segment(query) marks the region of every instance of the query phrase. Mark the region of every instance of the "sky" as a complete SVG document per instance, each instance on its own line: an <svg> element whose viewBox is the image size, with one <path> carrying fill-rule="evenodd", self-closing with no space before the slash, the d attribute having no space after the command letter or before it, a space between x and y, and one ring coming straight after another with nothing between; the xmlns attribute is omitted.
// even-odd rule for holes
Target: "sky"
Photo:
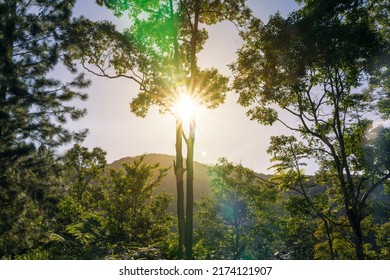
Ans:
<svg viewBox="0 0 390 280"><path fill-rule="evenodd" d="M148 114L144 119L131 114L129 104L133 98L137 96L138 90L137 85L130 80L122 79L111 80L88 75L93 84L85 90L89 96L88 101L76 104L87 109L88 113L84 118L68 125L76 131L88 127L89 133L83 145L89 148L100 147L107 152L107 161L111 162L124 157L140 155L146 153L161 153L171 155L175 155L175 118L171 115L160 115L157 108L151 108ZM195 150L195 160L202 163L215 164L219 158L224 157L235 163L239 163L258 172L267 173L273 172L267 169L271 166L270 157L266 152L271 135L292 134L281 125L264 126L250 120L246 115L246 109L237 104L238 94L229 91L225 103L213 110L206 110L198 114L197 119ZM235 28L231 23L224 22L209 28L209 38L204 49L199 55L199 64L200 68L216 67L224 74L230 77L231 73L227 65L235 61L236 53L241 43L240 39ZM98 6L94 0L78 0L75 7L74 16L82 15L94 20L108 20L112 22L122 31L127 25L129 20L116 18L111 11L106 8ZM248 3L254 14L266 22L270 16L278 11L284 16L299 8L293 0L249 0Z"/></svg>

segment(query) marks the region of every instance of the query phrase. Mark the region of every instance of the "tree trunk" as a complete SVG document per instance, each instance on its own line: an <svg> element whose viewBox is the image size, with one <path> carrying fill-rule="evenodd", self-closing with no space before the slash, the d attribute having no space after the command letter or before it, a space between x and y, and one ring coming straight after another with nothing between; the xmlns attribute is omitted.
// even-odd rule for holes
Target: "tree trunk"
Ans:
<svg viewBox="0 0 390 280"><path fill-rule="evenodd" d="M333 248L333 244L332 233L327 220L324 218L322 218L326 231L327 240L328 242L329 252L332 260L335 260L335 256Z"/></svg>
<svg viewBox="0 0 390 280"><path fill-rule="evenodd" d="M8 4L8 10L5 11L5 19L1 18L6 22L2 26L1 32L3 36L2 40L2 44L0 46L0 61L2 61L0 71L2 76L0 86L0 101L1 109L0 113L7 115L7 112L3 110L6 104L7 96L7 92L12 82L11 79L15 79L15 73L13 59L14 46L13 46L15 39L16 23L17 19L16 10L17 9L16 2L11 2L13 3ZM5 117L3 117L0 122L0 132L1 140L5 139L7 123L4 124ZM0 141L0 147L3 148L1 143Z"/></svg>
<svg viewBox="0 0 390 280"><path fill-rule="evenodd" d="M356 211L351 210L347 210L349 220L352 227L356 256L358 260L364 260L365 258L364 250L363 243L364 245L363 239L363 235L361 227L361 222L360 218L357 214Z"/></svg>
<svg viewBox="0 0 390 280"><path fill-rule="evenodd" d="M174 164L175 173L177 190L177 207L178 227L179 239L178 258L182 260L184 255L185 233L185 224L184 201L184 178L183 180L184 174L183 162L182 147L182 135L183 131L181 119L177 118L176 121L176 161Z"/></svg>
<svg viewBox="0 0 390 280"><path fill-rule="evenodd" d="M361 220L358 209L357 204L358 203L356 199L354 199L354 195L351 189L353 190L353 186L349 185L347 189L347 183L346 185L342 178L343 174L339 173L340 182L344 198L344 205L348 221L352 229L354 247L355 247L356 256L358 260L364 260L365 258L364 254L363 241L363 235L361 227Z"/></svg>
<svg viewBox="0 0 390 280"><path fill-rule="evenodd" d="M191 120L189 131L189 135L186 140L187 148L187 159L186 163L187 173L187 189L186 222L186 259L192 259L192 247L193 225L193 167L194 153L195 131L195 115ZM198 29L199 21L200 5L200 1L196 0L194 4L194 19L192 35L191 42L190 61L191 67L190 88L189 88L191 96L194 97L195 95L195 88L197 67L196 62L196 48L198 40Z"/></svg>
<svg viewBox="0 0 390 280"><path fill-rule="evenodd" d="M178 259L183 259L184 255L185 235L185 223L184 200L184 173L182 149L183 132L182 121L177 115L176 117L176 161L174 164L174 170L176 179L177 193L177 206L178 228L178 232L179 238L178 243ZM174 23L174 11L173 2L174 1L170 0L170 15L172 22L172 29L174 33L173 39L174 53L174 63L176 72L176 75L181 76L180 59L178 39L178 35L176 27Z"/></svg>
<svg viewBox="0 0 390 280"><path fill-rule="evenodd" d="M190 127L189 136L187 140L187 157L186 162L187 174L187 193L186 216L186 259L192 259L193 227L193 205L194 201L193 186L193 182L194 172L193 168L194 154L195 132L195 122L194 118L191 122Z"/></svg>

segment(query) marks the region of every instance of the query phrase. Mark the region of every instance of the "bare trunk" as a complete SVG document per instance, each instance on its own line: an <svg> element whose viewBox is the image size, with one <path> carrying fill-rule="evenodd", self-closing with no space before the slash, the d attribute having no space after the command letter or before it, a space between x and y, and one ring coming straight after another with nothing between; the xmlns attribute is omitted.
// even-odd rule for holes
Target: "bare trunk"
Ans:
<svg viewBox="0 0 390 280"><path fill-rule="evenodd" d="M179 239L178 258L182 260L184 255L185 233L185 224L184 201L184 169L183 165L182 144L182 123L180 119L176 119L176 161L174 165L176 181L177 191L177 205L178 227Z"/></svg>
<svg viewBox="0 0 390 280"><path fill-rule="evenodd" d="M182 148L182 136L183 132L182 121L176 116L176 161L174 164L174 170L176 179L177 193L177 206L178 228L178 233L179 237L178 244L178 258L182 260L184 256L185 234L185 223L184 200L184 173ZM174 19L174 13L173 2L174 1L170 0L170 14L172 21L172 29L174 33L173 39L174 53L174 60L176 75L180 76L181 72L180 63L179 47L178 40L178 35Z"/></svg>
<svg viewBox="0 0 390 280"><path fill-rule="evenodd" d="M193 199L194 195L193 184L194 171L193 169L194 153L195 131L195 120L191 120L189 136L187 140L187 157L186 161L187 171L187 193L186 216L186 255L186 259L192 259L193 227Z"/></svg>
<svg viewBox="0 0 390 280"><path fill-rule="evenodd" d="M194 190L193 181L193 167L194 153L195 131L195 120L194 117L191 121L190 126L188 139L186 139L187 149L187 194L186 217L186 259L192 259L192 248L193 226L193 188ZM194 21L191 42L191 53L190 51L191 67L190 92L194 98L195 92L196 77L197 67L196 54L197 50L196 47L198 39L198 29L199 19L200 5L199 0L196 0L194 4Z"/></svg>

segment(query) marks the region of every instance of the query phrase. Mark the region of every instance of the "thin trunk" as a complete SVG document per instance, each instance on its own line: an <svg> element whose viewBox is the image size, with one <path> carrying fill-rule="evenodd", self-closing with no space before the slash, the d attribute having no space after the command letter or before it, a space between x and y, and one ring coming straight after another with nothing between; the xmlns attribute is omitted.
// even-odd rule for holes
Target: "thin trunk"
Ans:
<svg viewBox="0 0 390 280"><path fill-rule="evenodd" d="M361 228L361 221L358 209L356 206L356 200L350 197L351 193L350 191L352 187L347 185L344 178L343 167L342 169L341 164L336 162L336 166L338 170L338 177L343 196L344 206L349 223L352 229L353 239L357 259L361 260L365 259L364 251L363 246L363 234ZM338 157L335 153L333 157Z"/></svg>
<svg viewBox="0 0 390 280"><path fill-rule="evenodd" d="M344 205L348 220L350 225L352 229L353 238L353 242L355 246L355 250L357 259L361 260L365 259L364 251L363 246L363 234L361 228L361 220L359 211L358 206L358 202L354 196L353 191L354 186L349 184L345 182L344 176L343 167L341 167L339 173L340 184L343 192L344 200ZM345 157L344 162L344 167L347 165Z"/></svg>
<svg viewBox="0 0 390 280"><path fill-rule="evenodd" d="M184 255L185 233L185 224L184 201L184 169L183 165L182 144L182 133L183 135L182 121L176 116L176 161L174 165L174 169L176 179L177 195L177 205L178 227L179 242L178 255L178 259L183 259ZM177 30L175 25L174 14L173 2L174 1L170 0L170 16L172 20L172 29L174 33L173 39L174 53L174 60L176 75L181 76L179 49L178 38Z"/></svg>
<svg viewBox="0 0 390 280"><path fill-rule="evenodd" d="M178 227L179 239L178 258L182 260L184 255L185 233L185 224L184 201L184 169L183 165L182 144L182 122L177 117L176 122L176 161L174 164L177 192L177 205Z"/></svg>
<svg viewBox="0 0 390 280"><path fill-rule="evenodd" d="M193 170L194 145L195 139L195 119L192 119L190 124L189 135L188 139L186 140L187 148L187 196L186 219L186 259L192 259L193 219L193 176L194 171ZM199 0L196 0L194 6L194 23L192 32L190 57L191 69L190 92L193 97L195 94L196 72L197 70L196 59L196 47L198 39L198 29L199 19L200 5Z"/></svg>
<svg viewBox="0 0 390 280"><path fill-rule="evenodd" d="M194 154L195 132L195 120L191 120L189 136L186 142L187 144L187 157L186 161L187 171L187 193L186 216L186 259L192 259L192 249L193 227L193 199L194 195L193 184L194 171L193 168Z"/></svg>
<svg viewBox="0 0 390 280"><path fill-rule="evenodd" d="M356 253L358 261L359 260L364 260L365 258L363 243L362 235L360 235L356 241L355 246Z"/></svg>
<svg viewBox="0 0 390 280"><path fill-rule="evenodd" d="M324 218L322 218L323 221L325 226L327 238L329 248L329 252L332 260L335 260L335 256L333 248L333 243L331 230L329 226L328 221Z"/></svg>
<svg viewBox="0 0 390 280"><path fill-rule="evenodd" d="M338 176L343 196L345 209L349 223L352 229L353 241L355 246L356 256L359 260L365 259L363 245L363 234L361 228L361 218L358 207L358 203L354 191L354 183L349 169L348 158L345 147L344 137L345 137L342 120L340 113L340 101L342 90L339 90L339 86L337 80L337 68L336 70L335 79L333 79L330 73L330 80L333 96L334 114L333 129L336 136L336 139L339 145L340 155L333 151L332 152L338 172ZM334 86L333 80L336 82Z"/></svg>

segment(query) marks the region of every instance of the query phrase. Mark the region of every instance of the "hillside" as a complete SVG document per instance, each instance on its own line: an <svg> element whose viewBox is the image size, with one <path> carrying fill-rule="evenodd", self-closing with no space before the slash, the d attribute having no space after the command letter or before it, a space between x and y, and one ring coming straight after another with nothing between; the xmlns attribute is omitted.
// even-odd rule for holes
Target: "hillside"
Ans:
<svg viewBox="0 0 390 280"><path fill-rule="evenodd" d="M173 164L174 158L176 157L162 154L146 154L144 160L144 162L148 164L159 163L161 168L170 168L167 175L164 179L161 185L156 189L155 194L163 191L170 193L174 195L174 199L169 209L171 211L176 214L176 181L174 173ZM207 173L208 166L194 161L194 199L196 200L203 195L208 195L210 192L210 179ZM116 169L120 169L122 167L122 163L133 162L137 157L128 157L122 158L111 163L110 166Z"/></svg>
<svg viewBox="0 0 390 280"><path fill-rule="evenodd" d="M161 185L155 190L155 194L164 191L173 194L174 198L168 210L176 214L176 206L177 202L176 195L176 181L173 168L173 163L176 157L163 154L145 154L144 162L148 164L159 163L161 168L169 168L169 170ZM194 198L196 202L202 195L207 196L210 192L210 178L208 174L208 166L198 162L194 162ZM384 186L379 186L370 196L370 200L377 203L387 204L390 203L390 195L383 195ZM122 158L111 163L110 166L116 169L122 168L122 163L131 162L140 157L139 155L135 157L128 157ZM267 180L272 176L259 173L259 176L264 179ZM321 190L316 189L312 194Z"/></svg>
<svg viewBox="0 0 390 280"><path fill-rule="evenodd" d="M163 154L145 154L144 162L148 164L159 163L161 168L169 168L168 174L164 179L161 185L156 189L155 194L164 191L173 194L174 198L169 209L171 211L176 214L176 206L177 202L176 195L176 179L174 173L173 163L176 157L172 156ZM208 174L208 166L204 164L194 161L194 197L195 201L199 199L203 195L207 196L210 192L210 178ZM122 163L132 162L141 156L136 157L128 157L122 158L111 163L110 166L116 169L122 168ZM259 174L259 176L263 178L268 180L272 175Z"/></svg>

